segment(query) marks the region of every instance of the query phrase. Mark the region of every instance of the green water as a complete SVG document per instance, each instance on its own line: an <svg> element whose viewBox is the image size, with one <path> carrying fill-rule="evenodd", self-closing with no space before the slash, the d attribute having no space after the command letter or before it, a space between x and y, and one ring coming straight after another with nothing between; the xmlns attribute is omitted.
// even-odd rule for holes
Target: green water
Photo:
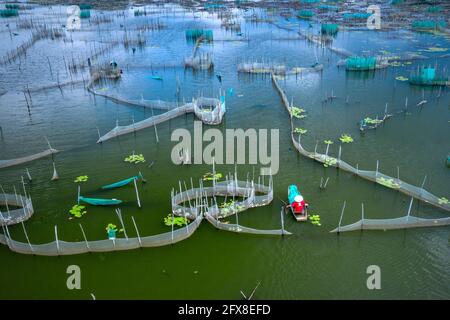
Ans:
<svg viewBox="0 0 450 320"><path fill-rule="evenodd" d="M109 92L135 99L189 100L201 93L206 96L217 96L220 89L233 88L233 95L227 95L227 111L223 123L215 128L280 129L280 170L274 178L275 199L270 205L249 210L239 215L239 224L262 229L280 228L280 198L286 201L288 184L296 183L310 204L311 213L320 214L322 227L296 222L286 215L285 228L294 234L286 237L258 236L218 231L205 220L190 239L165 247L59 257L26 256L11 252L5 245L0 248L2 282L0 286L0 298L37 298L90 299L91 292L99 299L216 299L221 298L240 299L240 291L249 292L260 281L255 299L389 298L450 298L449 227L383 231L350 232L339 235L328 233L337 226L343 201L347 202L343 225L359 220L363 202L366 218L392 218L405 215L409 204L409 197L305 158L296 153L290 141L289 117L268 77L237 74L237 62L258 58L283 63L289 66L309 66L315 62L315 53L324 65L323 73L285 78L280 84L295 104L307 110L307 119L296 121L296 126L309 129L301 142L310 151L319 140L318 151L325 152L324 139L335 140L329 152L337 156L338 138L343 133L351 134L356 142L343 146L342 159L363 169L374 170L378 159L381 172L396 177L398 165L402 180L419 186L427 175L426 189L439 196L450 197L450 171L444 164L450 148L450 98L446 87L437 99L438 89L410 87L408 83L394 80L397 75L407 76L419 63L367 74L347 73L335 66L339 58L326 50L317 50L303 41L276 40L296 35L267 24L242 23L242 27L252 40L248 42L218 42L202 46L201 51L213 53L215 66L213 73L194 73L181 67L150 69L150 65L181 63L192 51L192 44L186 42L184 30L190 28L212 29L216 40L236 36L220 28L220 21L207 14L195 19L190 13L162 15L158 18L169 27L165 30L149 32L147 46L133 53L119 46L103 56L103 60L115 59L125 72L120 81L98 85ZM51 159L46 158L0 171L0 182L6 191L21 190L20 178L28 167L33 180L25 186L32 197L35 213L25 224L31 243L46 243L54 240L54 225L58 226L59 238L68 241L83 241L78 222L82 224L89 240L106 239L105 227L109 223L120 224L113 208L87 207L87 213L81 220L69 220L68 210L76 203L76 184L72 182L78 175L89 175L89 180L81 185L82 196L121 199L124 222L129 237L137 236L130 216L135 218L141 236L168 232L162 219L170 213L170 192L180 181L195 182L212 169L209 165L175 166L169 155L175 143L170 141L170 134L176 128L193 129L194 115L183 116L158 126L159 144L152 128L95 145L98 128L102 134L113 128L117 119L123 125L151 116L151 110L119 105L91 95L80 85L35 93L30 117L21 90L24 85L37 86L53 83L46 57L50 57L53 67L67 81L62 56L79 55L96 40L106 42L112 40L110 31L102 32L83 21L83 30L73 34L74 43L46 40L38 41L21 61L1 67L0 87L8 91L0 100L0 124L4 132L0 144L0 159L14 158L44 150L46 135L54 147L64 151L54 157L60 180L50 181L53 171ZM450 47L447 38L405 32L357 32L339 33L334 44L356 52L386 50L392 52L416 51L432 46ZM394 117L377 130L360 135L357 123L363 117L381 115L387 102ZM101 192L100 187L135 175L142 172L148 183L138 183L142 206L138 209L133 186ZM132 9L127 19L106 11L115 21L98 27L120 33L119 23L133 27L145 22L148 17L134 17ZM81 267L81 290L68 290L66 269L70 264ZM447 213L415 201L412 214L422 217L446 217ZM381 290L367 290L368 265L378 265L381 269ZM27 13L63 20L63 9L38 7ZM134 166L122 160L133 152L144 154L147 163ZM242 179L258 171L259 166L239 165L236 170ZM449 59L430 52L427 62L449 67ZM9 228L14 240L26 241L21 224ZM1 41L12 48L18 44L6 32L1 32ZM217 165L216 170L225 174L234 171L234 165ZM332 90L337 99L327 105L321 102ZM330 177L326 190L319 190L320 177ZM415 107L423 95L429 104L422 108ZM409 100L408 111L401 113L406 95ZM149 79L152 74L163 76L163 82ZM177 78L180 83L180 96L175 95ZM223 78L222 85L214 75L220 73Z"/></svg>

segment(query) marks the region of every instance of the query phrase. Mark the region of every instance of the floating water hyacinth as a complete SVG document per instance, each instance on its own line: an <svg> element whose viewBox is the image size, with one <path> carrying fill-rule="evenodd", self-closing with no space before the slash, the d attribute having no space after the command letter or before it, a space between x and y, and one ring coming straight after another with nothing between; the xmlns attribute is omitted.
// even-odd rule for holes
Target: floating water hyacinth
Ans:
<svg viewBox="0 0 450 320"><path fill-rule="evenodd" d="M232 200L228 201L230 202L223 202L220 206L220 212L222 217L228 215L229 213L233 213L237 211L239 211L245 209L245 207Z"/></svg>
<svg viewBox="0 0 450 320"><path fill-rule="evenodd" d="M323 165L327 168L327 167L336 165L337 163L337 159L332 157L328 157L325 161Z"/></svg>
<svg viewBox="0 0 450 320"><path fill-rule="evenodd" d="M445 204L449 204L450 202L447 198L443 197L442 197L438 199L438 202L440 205Z"/></svg>
<svg viewBox="0 0 450 320"><path fill-rule="evenodd" d="M305 134L309 131L307 129L299 128L298 127L294 129L294 133Z"/></svg>
<svg viewBox="0 0 450 320"><path fill-rule="evenodd" d="M300 119L302 119L306 117L307 116L303 114L306 112L304 109L293 106L291 108L291 113L293 117Z"/></svg>
<svg viewBox="0 0 450 320"><path fill-rule="evenodd" d="M108 233L110 231L118 231L117 228L117 226L111 223L109 223L105 229L107 232Z"/></svg>
<svg viewBox="0 0 450 320"><path fill-rule="evenodd" d="M409 78L402 76L397 76L395 79L399 81L408 81L409 79Z"/></svg>
<svg viewBox="0 0 450 320"><path fill-rule="evenodd" d="M180 227L187 224L189 222L187 218L183 217L176 216L172 216L172 214L168 214L167 217L164 218L164 224L167 226L171 226L173 225L180 226Z"/></svg>
<svg viewBox="0 0 450 320"><path fill-rule="evenodd" d="M141 154L134 154L125 158L124 161L127 162L136 164L145 162L145 159L143 155Z"/></svg>
<svg viewBox="0 0 450 320"><path fill-rule="evenodd" d="M85 206L81 205L74 205L70 211L69 209L69 213L75 217L76 218L80 218L88 212L85 210Z"/></svg>
<svg viewBox="0 0 450 320"><path fill-rule="evenodd" d="M324 143L328 145L334 144L333 143L333 141L331 140L324 140Z"/></svg>
<svg viewBox="0 0 450 320"><path fill-rule="evenodd" d="M377 183L378 183L389 188L396 189L400 188L400 184L394 181L394 179L389 179L382 177L380 177L376 179Z"/></svg>
<svg viewBox="0 0 450 320"><path fill-rule="evenodd" d="M203 181L207 181L218 180L222 178L224 176L220 173L215 173L215 176L213 173L209 172L203 175Z"/></svg>
<svg viewBox="0 0 450 320"><path fill-rule="evenodd" d="M365 117L367 118L364 118L364 122L368 124L380 124L384 121L383 120L377 119L373 119L369 117Z"/></svg>
<svg viewBox="0 0 450 320"><path fill-rule="evenodd" d="M320 226L321 226L320 220L320 216L318 215L311 215L310 214L309 219L313 225Z"/></svg>
<svg viewBox="0 0 450 320"><path fill-rule="evenodd" d="M84 176L78 176L74 181L75 183L86 182L88 180L88 176L86 175L82 175Z"/></svg>
<svg viewBox="0 0 450 320"><path fill-rule="evenodd" d="M350 135L346 134L342 134L340 138L340 141L343 143L352 143L354 141L352 137Z"/></svg>

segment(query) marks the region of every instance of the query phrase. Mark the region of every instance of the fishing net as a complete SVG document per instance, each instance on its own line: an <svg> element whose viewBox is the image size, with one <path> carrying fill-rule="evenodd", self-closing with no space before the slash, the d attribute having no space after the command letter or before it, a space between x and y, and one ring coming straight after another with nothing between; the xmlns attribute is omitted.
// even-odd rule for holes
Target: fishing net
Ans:
<svg viewBox="0 0 450 320"><path fill-rule="evenodd" d="M127 238L117 238L114 240L82 241L76 242L68 242L57 239L52 242L44 244L33 244L16 241L12 239L7 228L5 234L0 234L0 243L8 246L13 251L19 253L49 256L70 255L92 252L104 252L125 250L129 250L144 247L157 247L176 243L190 237L196 230L204 217L200 215L190 224L176 230L157 235L143 237Z"/></svg>
<svg viewBox="0 0 450 320"><path fill-rule="evenodd" d="M14 159L6 160L0 160L0 169L25 163L41 158L45 157L52 154L58 153L59 151L55 149L51 148L49 148L49 149L42 152L38 153L32 155Z"/></svg>
<svg viewBox="0 0 450 320"><path fill-rule="evenodd" d="M432 30L440 28L438 27L444 28L447 26L446 25L445 21L424 20L423 20L417 20L412 22L412 27L413 29L422 30Z"/></svg>
<svg viewBox="0 0 450 320"><path fill-rule="evenodd" d="M103 142L115 137L131 133L154 126L185 114L193 112L203 123L213 125L221 123L223 116L226 111L224 99L206 98L202 98L195 99L192 103L188 103L182 106L174 108L164 113L157 115L151 117L138 122L136 122L126 126L122 126L116 125L116 127L98 139L97 143Z"/></svg>
<svg viewBox="0 0 450 320"><path fill-rule="evenodd" d="M346 69L349 70L372 70L376 69L377 61L376 57L362 57L355 56L348 58L346 61Z"/></svg>
<svg viewBox="0 0 450 320"><path fill-rule="evenodd" d="M25 197L21 195L13 194L4 194L0 196L0 205L7 207L5 212L0 212L0 226L11 225L16 224L29 219L34 213L32 202L30 198ZM10 210L10 205L12 207L19 208Z"/></svg>
<svg viewBox="0 0 450 320"><path fill-rule="evenodd" d="M328 35L335 36L338 32L339 28L337 24L322 24L321 27L321 33L324 35Z"/></svg>
<svg viewBox="0 0 450 320"><path fill-rule="evenodd" d="M424 86L437 85L447 85L449 82L449 77L445 76L443 72L437 74L436 69L431 67L419 67L416 72L409 77L409 81L411 84Z"/></svg>
<svg viewBox="0 0 450 320"><path fill-rule="evenodd" d="M340 232L345 232L359 230L390 230L410 228L424 227L445 226L450 225L450 217L434 219L426 219L413 216L404 216L399 218L387 219L369 219L365 218L358 221L352 224L341 226L337 228L329 231L333 233Z"/></svg>
<svg viewBox="0 0 450 320"><path fill-rule="evenodd" d="M292 142L299 153L307 157L315 160L323 164L327 167L335 167L345 171L349 172L367 180L369 180L394 190L398 191L446 211L450 211L450 201L444 197L439 198L426 190L422 187L418 187L407 183L397 178L393 178L378 171L360 170L358 166L356 168L341 159L341 151L337 158L324 154L319 153L315 150L312 152L305 150L301 144L301 135L299 135L298 141L294 139L293 126L291 122L291 136ZM274 76L272 76L272 81L280 96L285 107L291 116L292 117L291 107L284 92L280 87Z"/></svg>

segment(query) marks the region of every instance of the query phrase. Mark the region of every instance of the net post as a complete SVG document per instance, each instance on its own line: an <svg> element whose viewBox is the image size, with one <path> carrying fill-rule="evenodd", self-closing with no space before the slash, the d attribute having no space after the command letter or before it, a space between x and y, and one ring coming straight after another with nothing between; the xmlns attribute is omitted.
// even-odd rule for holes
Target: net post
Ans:
<svg viewBox="0 0 450 320"><path fill-rule="evenodd" d="M85 241L86 246L88 250L89 253L90 251L90 247L86 236L83 228L80 222L79 225L79 226L81 230L83 237Z"/></svg>
<svg viewBox="0 0 450 320"><path fill-rule="evenodd" d="M280 211L281 221L282 235L283 237L285 233L284 228L284 220L283 211L283 207L281 207L281 213Z"/></svg>
<svg viewBox="0 0 450 320"><path fill-rule="evenodd" d="M55 233L55 237L57 249L57 253L59 257L60 250L58 237L57 226L55 225L54 229Z"/></svg>
<svg viewBox="0 0 450 320"><path fill-rule="evenodd" d="M140 246L141 248L142 246L142 244L138 229L134 218L132 215L131 218L133 222L137 235Z"/></svg>
<svg viewBox="0 0 450 320"><path fill-rule="evenodd" d="M172 210L172 219L171 223L172 221L171 230L171 243L173 246L174 234L174 214Z"/></svg>
<svg viewBox="0 0 450 320"><path fill-rule="evenodd" d="M24 192L24 196L27 197L26 189L24 181L23 176L21 176L21 180Z"/></svg>
<svg viewBox="0 0 450 320"><path fill-rule="evenodd" d="M363 230L364 218L364 203L362 203L361 206L361 211L362 209L361 214L361 231Z"/></svg>
<svg viewBox="0 0 450 320"><path fill-rule="evenodd" d="M78 186L77 190L78 188L77 193L77 203L79 206L80 200L80 184L78 184Z"/></svg>
<svg viewBox="0 0 450 320"><path fill-rule="evenodd" d="M1 225L3 229L3 231L8 247L11 248L9 236L9 230L7 229L7 225L6 223L2 223ZM0 217L4 222L4 218L0 210Z"/></svg>
<svg viewBox="0 0 450 320"><path fill-rule="evenodd" d="M135 190L137 199L138 207L141 208L141 204L139 196L138 188L137 186L136 179L133 179L134 183Z"/></svg>
<svg viewBox="0 0 450 320"><path fill-rule="evenodd" d="M340 234L340 230L341 224L345 209L346 205L346 201L344 201L344 202L341 213L340 219L339 221L337 234L339 235Z"/></svg>
<svg viewBox="0 0 450 320"><path fill-rule="evenodd" d="M411 197L410 205L409 206L407 216L407 222L409 219L411 211L414 198L415 197Z"/></svg>
<svg viewBox="0 0 450 320"><path fill-rule="evenodd" d="M377 180L378 176L379 171L378 173L379 169L379 160L377 160L376 165L376 172L375 177Z"/></svg>
<svg viewBox="0 0 450 320"><path fill-rule="evenodd" d="M117 207L115 211L118 217L124 231L124 234L126 238L127 241L128 239L128 238L125 227L123 221L121 213L121 209Z"/></svg>

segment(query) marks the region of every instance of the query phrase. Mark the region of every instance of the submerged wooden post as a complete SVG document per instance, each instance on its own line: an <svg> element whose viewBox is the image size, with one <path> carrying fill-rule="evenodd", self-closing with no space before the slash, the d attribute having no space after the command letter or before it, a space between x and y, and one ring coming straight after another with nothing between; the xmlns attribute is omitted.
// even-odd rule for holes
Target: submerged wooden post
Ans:
<svg viewBox="0 0 450 320"><path fill-rule="evenodd" d="M88 250L89 251L90 251L90 247L86 236L83 228L80 222L79 224L80 228L82 232L84 240L85 240L86 246Z"/></svg>
<svg viewBox="0 0 450 320"><path fill-rule="evenodd" d="M141 205L139 195L137 186L136 179L133 179L134 183L135 190L137 199L138 207L141 208Z"/></svg>
<svg viewBox="0 0 450 320"><path fill-rule="evenodd" d="M80 200L80 185L79 183L78 188L77 195L78 193L77 199L77 203L79 206Z"/></svg>
<svg viewBox="0 0 450 320"><path fill-rule="evenodd" d="M142 247L142 244L140 236L135 220L133 216L131 216L131 218L133 222L137 235L140 246Z"/></svg>

